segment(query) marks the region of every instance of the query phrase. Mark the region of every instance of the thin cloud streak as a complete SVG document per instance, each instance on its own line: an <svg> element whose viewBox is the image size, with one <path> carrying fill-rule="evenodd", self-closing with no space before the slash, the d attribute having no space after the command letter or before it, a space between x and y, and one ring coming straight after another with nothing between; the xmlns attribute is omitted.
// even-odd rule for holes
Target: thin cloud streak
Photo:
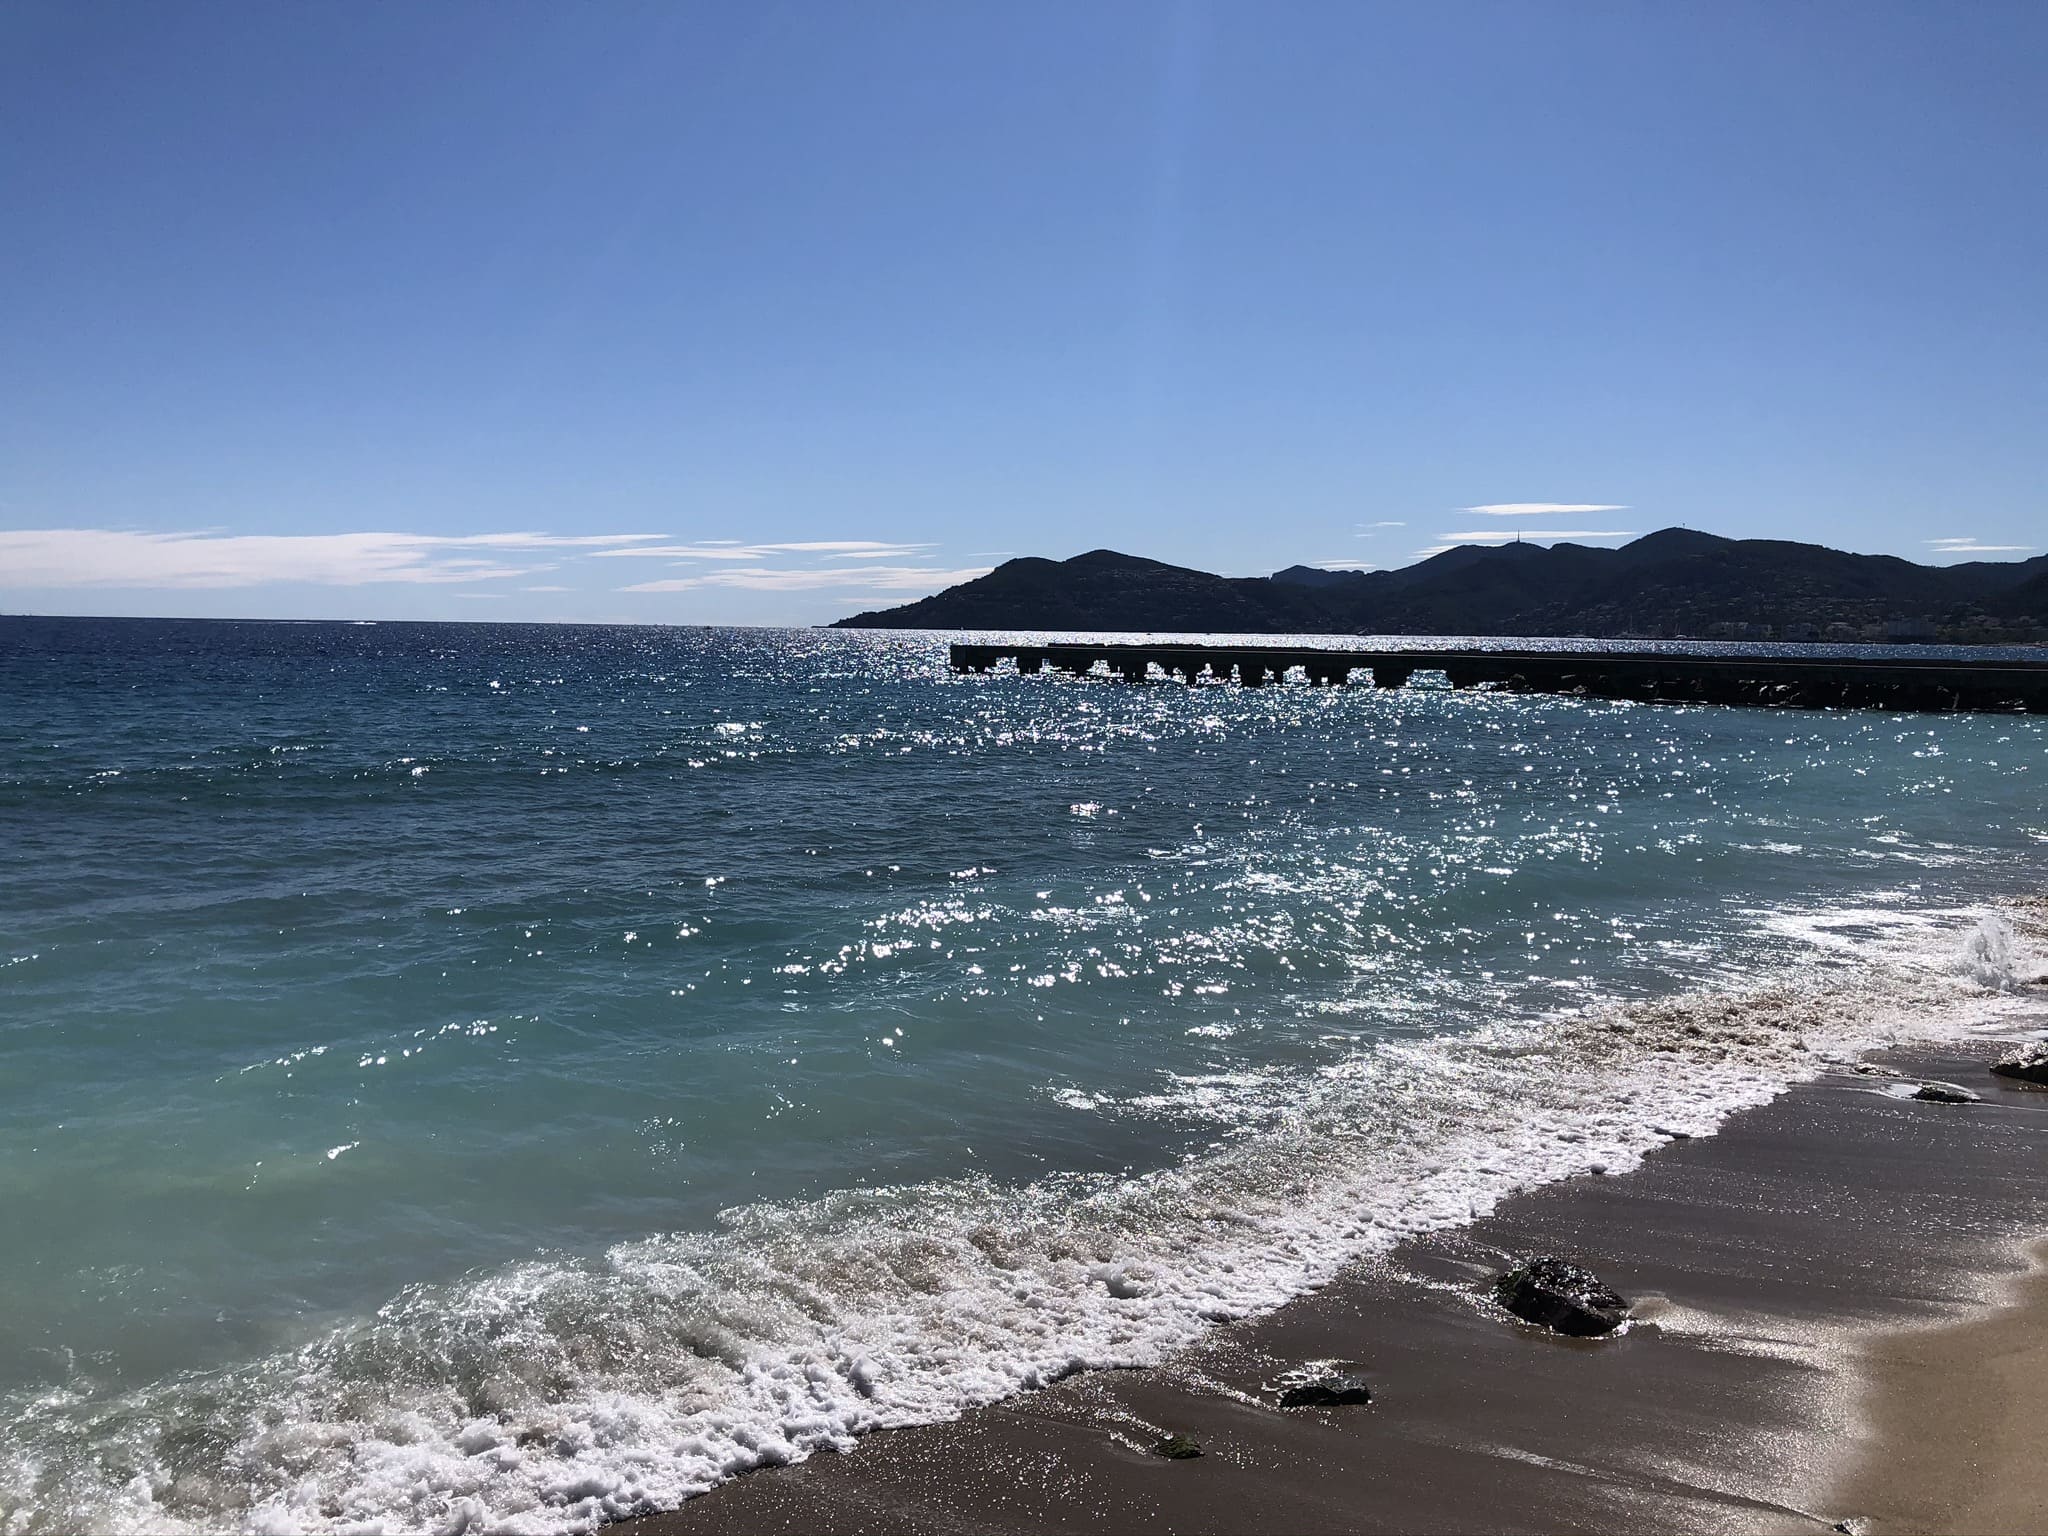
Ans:
<svg viewBox="0 0 2048 1536"><path fill-rule="evenodd" d="M1569 504L1538 502L1515 503L1484 504L1455 509L1464 513L1501 517L1579 515L1628 509L1623 504Z"/></svg>
<svg viewBox="0 0 2048 1536"><path fill-rule="evenodd" d="M860 540L804 541L769 543L742 543L726 540L699 540L686 543L660 543L602 550L594 557L607 558L657 558L675 561L759 561L787 554L812 555L830 559L859 560L916 558L935 546L928 543L900 543Z"/></svg>
<svg viewBox="0 0 2048 1536"><path fill-rule="evenodd" d="M1624 530L1604 530L1499 529L1440 534L1438 539L1447 544L1470 543L1498 543L1511 541L1517 538L1563 540L1633 538L1640 536L1637 532Z"/></svg>
<svg viewBox="0 0 2048 1536"><path fill-rule="evenodd" d="M210 531L151 532L75 528L0 530L0 585L10 589L117 587L165 589L229 589L283 583L347 586L387 583L422 585L459 584L538 574L555 568L555 562L511 562L496 556L548 553L606 554L663 537L658 534L557 535L526 531L447 536L385 532L303 535L231 535Z"/></svg>
<svg viewBox="0 0 2048 1536"><path fill-rule="evenodd" d="M1930 539L1922 541L1931 547L1935 555L1989 553L2022 553L2031 551L2036 547L2011 544L1982 544L1973 536L1962 536Z"/></svg>
<svg viewBox="0 0 2048 1536"><path fill-rule="evenodd" d="M637 583L617 589L627 593L665 593L712 589L737 589L783 592L826 590L927 593L989 574L989 566L950 570L925 567L901 567L785 568L760 566L718 570L699 575Z"/></svg>

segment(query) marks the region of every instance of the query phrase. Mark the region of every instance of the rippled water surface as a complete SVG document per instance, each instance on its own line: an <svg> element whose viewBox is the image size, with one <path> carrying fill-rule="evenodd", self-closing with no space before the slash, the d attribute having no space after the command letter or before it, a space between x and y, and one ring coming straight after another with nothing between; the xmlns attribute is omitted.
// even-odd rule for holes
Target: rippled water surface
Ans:
<svg viewBox="0 0 2048 1536"><path fill-rule="evenodd" d="M1471 1213L1516 1184L1639 1153L1663 1122L1712 1122L1891 1010L1938 1013L2011 967L1985 905L2036 888L2048 831L2048 720L1686 708L1479 693L1226 687L947 674L940 638L834 632L0 620L0 1383L6 1426L0 1505L24 1529L66 1525L566 1529L677 1499L736 1469L1027 1387L1068 1365L1154 1358L1210 1319L1268 1306L1394 1233ZM1706 1040L1695 1094L1667 1102L1669 1056ZM1555 1044L1619 1016L1597 1051Z"/></svg>

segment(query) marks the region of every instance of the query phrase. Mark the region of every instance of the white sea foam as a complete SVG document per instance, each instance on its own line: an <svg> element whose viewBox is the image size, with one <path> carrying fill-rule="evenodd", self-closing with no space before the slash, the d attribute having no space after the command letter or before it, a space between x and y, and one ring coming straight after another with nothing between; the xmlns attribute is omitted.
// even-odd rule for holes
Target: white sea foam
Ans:
<svg viewBox="0 0 2048 1536"><path fill-rule="evenodd" d="M227 1528L258 1532L565 1532L676 1503L746 1469L852 1445L865 1430L940 1420L1086 1367L1155 1364L1216 1321L1265 1311L1407 1235L1471 1221L1515 1190L1589 1170L1625 1171L1671 1134L1700 1135L1830 1061L1895 1040L2010 1025L2022 945L2008 923L1882 910L1809 923L1817 964L1769 985L1501 1023L1467 1037L1383 1044L1296 1080L1192 1084L1226 1107L1238 1093L1257 1099L1258 1132L1141 1179L1054 1179L1019 1189L981 1180L839 1193L817 1202L730 1210L716 1229L621 1245L597 1261L523 1263L456 1286L407 1290L373 1317L240 1369L113 1395L80 1384L12 1407L0 1459L0 1528L10 1532ZM1076 1110L1113 1111L1113 1102L1078 1094Z"/></svg>
<svg viewBox="0 0 2048 1536"><path fill-rule="evenodd" d="M1970 980L1983 987L2009 991L2019 985L2021 979L2017 971L2016 936L2012 922L2004 913L1986 914L1966 939L1957 962L1957 969Z"/></svg>

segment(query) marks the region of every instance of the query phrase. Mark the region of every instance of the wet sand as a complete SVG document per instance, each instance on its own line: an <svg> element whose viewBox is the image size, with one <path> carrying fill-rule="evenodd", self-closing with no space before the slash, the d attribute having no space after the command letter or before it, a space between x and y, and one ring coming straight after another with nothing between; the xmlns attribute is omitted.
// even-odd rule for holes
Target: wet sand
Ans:
<svg viewBox="0 0 2048 1536"><path fill-rule="evenodd" d="M2009 1284L2003 1306L1950 1326L1878 1336L1859 1351L1858 1369L1866 1391L1860 1423L1866 1437L1839 1492L1844 1507L1874 1512L1864 1528L1872 1535L1966 1531L1974 1536L2032 1536L2048 1530L2048 1459L2041 1455L2042 1426L2048 1425L2048 1243L2035 1246L2033 1268Z"/></svg>
<svg viewBox="0 0 2048 1536"><path fill-rule="evenodd" d="M1847 1518L1859 1532L2048 1530L2038 1435L2048 1380L2048 1278L2029 1272L2025 1243L2048 1234L2048 1096L1991 1078L1989 1044L1891 1062L1912 1076L1953 1079L1985 1095L1983 1104L1943 1105L1891 1096L1885 1080L1836 1070L1732 1121L1716 1138L1672 1142L1629 1175L1582 1178L1516 1197L1468 1228L1415 1241L1264 1318L1224 1327L1165 1367L1093 1373L945 1424L873 1435L854 1453L751 1474L671 1512L633 1522L635 1536L755 1532L1284 1532L1819 1531ZM1515 1256L1552 1252L1584 1262L1636 1302L1639 1321L1609 1340L1569 1341L1512 1321L1483 1298L1484 1282ZM1271 1383L1288 1368L1325 1359L1361 1366L1376 1394L1364 1408L1279 1409ZM1168 1461L1148 1449L1167 1433L1198 1441L1200 1458Z"/></svg>

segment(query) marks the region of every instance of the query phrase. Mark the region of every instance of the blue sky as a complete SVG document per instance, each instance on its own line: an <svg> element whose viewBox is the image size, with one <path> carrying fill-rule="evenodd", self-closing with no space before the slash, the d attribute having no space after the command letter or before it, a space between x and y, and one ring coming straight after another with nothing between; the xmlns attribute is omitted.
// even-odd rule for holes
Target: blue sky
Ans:
<svg viewBox="0 0 2048 1536"><path fill-rule="evenodd" d="M12 0L0 19L0 610L47 612L808 623L910 599L1019 552L1063 556L1100 545L1237 574L1303 561L1391 566L1456 539L1575 533L1594 543L1673 524L1926 558L2009 558L2043 544L2048 358L2048 5L2023 4L1162 3L424 3Z"/></svg>

